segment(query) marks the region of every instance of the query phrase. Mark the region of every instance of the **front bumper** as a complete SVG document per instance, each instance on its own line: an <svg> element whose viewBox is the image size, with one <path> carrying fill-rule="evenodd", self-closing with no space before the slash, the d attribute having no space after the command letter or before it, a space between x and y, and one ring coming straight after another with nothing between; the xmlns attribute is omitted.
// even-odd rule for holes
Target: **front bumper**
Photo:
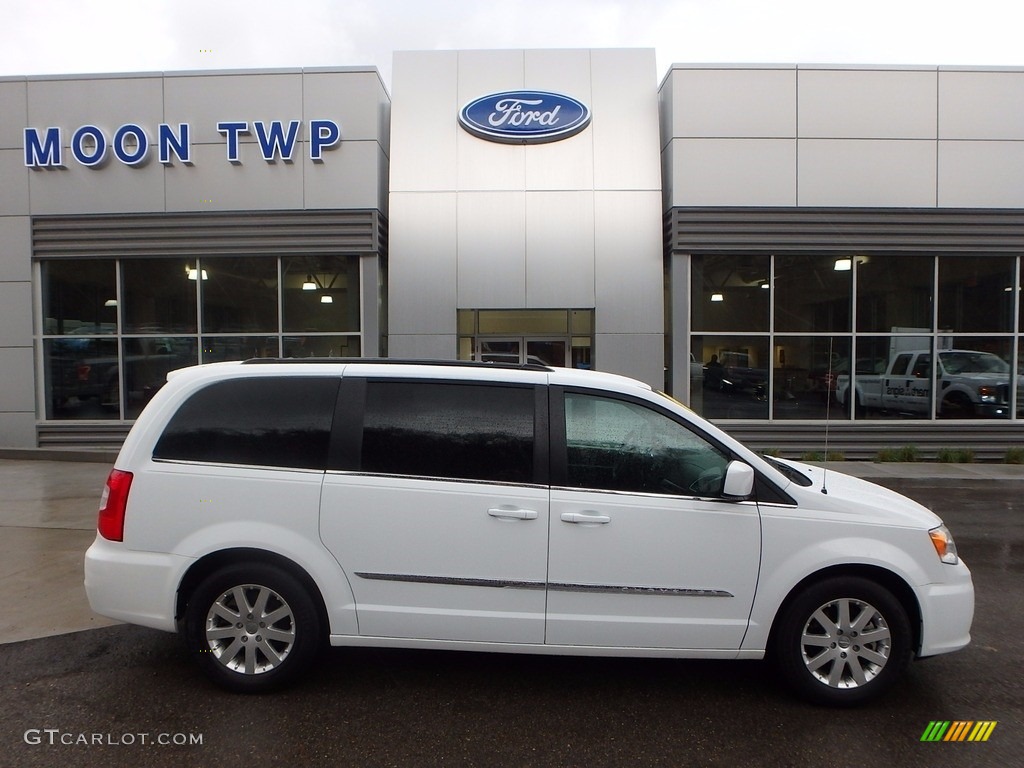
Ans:
<svg viewBox="0 0 1024 768"><path fill-rule="evenodd" d="M924 585L921 589L922 633L919 657L926 657L958 650L969 644L974 611L974 588L970 571L962 560L956 565L944 567L950 577L941 583Z"/></svg>

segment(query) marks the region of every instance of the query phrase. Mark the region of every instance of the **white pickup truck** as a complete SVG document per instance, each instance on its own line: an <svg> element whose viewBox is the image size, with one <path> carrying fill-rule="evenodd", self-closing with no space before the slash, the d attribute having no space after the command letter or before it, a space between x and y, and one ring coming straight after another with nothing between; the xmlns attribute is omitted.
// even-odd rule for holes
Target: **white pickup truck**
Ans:
<svg viewBox="0 0 1024 768"><path fill-rule="evenodd" d="M1010 365L995 354L972 350L939 350L935 373L939 395L936 406L938 415L949 418L995 417L1006 418L1010 416L1010 399L1009 395ZM928 416L931 412L932 390L932 356L929 350L899 352L891 359L884 373L861 373L862 367L858 364L852 394L849 371L837 375L836 397L844 407L854 406L859 414L870 408ZM1020 379L1018 381L1018 402L1022 396Z"/></svg>

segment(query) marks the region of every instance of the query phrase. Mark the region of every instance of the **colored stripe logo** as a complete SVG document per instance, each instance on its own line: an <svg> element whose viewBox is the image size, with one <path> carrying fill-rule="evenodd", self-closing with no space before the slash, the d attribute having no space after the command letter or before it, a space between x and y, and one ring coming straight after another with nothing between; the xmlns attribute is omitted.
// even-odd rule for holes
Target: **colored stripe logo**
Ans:
<svg viewBox="0 0 1024 768"><path fill-rule="evenodd" d="M997 721L931 721L926 728L920 739L923 742L962 742L966 741L981 742L988 740L997 724Z"/></svg>

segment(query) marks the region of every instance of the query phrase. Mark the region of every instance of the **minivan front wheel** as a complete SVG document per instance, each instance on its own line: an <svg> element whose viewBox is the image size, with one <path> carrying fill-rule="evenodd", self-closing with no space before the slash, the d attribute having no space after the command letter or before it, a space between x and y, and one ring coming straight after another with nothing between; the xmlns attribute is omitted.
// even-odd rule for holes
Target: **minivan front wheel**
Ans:
<svg viewBox="0 0 1024 768"><path fill-rule="evenodd" d="M237 692L261 692L275 689L293 681L313 660L320 646L321 624L315 605L306 588L291 574L273 565L256 563L232 565L216 571L201 582L190 598L186 612L185 632L186 640L204 672L218 685Z"/></svg>
<svg viewBox="0 0 1024 768"><path fill-rule="evenodd" d="M776 663L785 681L802 697L815 703L836 706L850 706L860 704L879 695L900 676L910 659L912 635L908 618L900 602L886 589L873 581L858 577L835 577L809 587L791 602L779 619L773 649Z"/></svg>

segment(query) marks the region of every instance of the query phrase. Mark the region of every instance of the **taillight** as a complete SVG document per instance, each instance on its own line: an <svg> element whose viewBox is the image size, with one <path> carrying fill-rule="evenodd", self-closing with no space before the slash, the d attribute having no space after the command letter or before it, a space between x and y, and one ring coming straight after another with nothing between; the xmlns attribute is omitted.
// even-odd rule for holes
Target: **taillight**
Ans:
<svg viewBox="0 0 1024 768"><path fill-rule="evenodd" d="M133 477L132 473L120 470L113 469L108 476L101 498L97 525L98 533L104 538L111 541L123 541L124 522L128 496Z"/></svg>

